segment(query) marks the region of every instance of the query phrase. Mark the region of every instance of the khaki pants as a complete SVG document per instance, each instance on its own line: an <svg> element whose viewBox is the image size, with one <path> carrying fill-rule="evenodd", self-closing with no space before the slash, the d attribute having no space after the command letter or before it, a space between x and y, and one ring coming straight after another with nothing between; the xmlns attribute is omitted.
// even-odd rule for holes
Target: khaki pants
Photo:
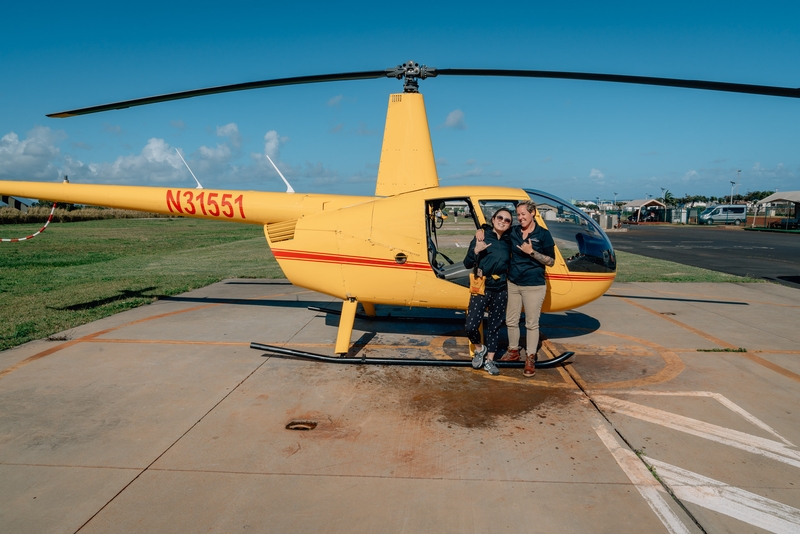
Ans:
<svg viewBox="0 0 800 534"><path fill-rule="evenodd" d="M543 302L546 295L546 286L521 286L508 282L508 300L506 316L506 323L508 330L509 348L519 348L520 334L519 323L522 307L524 306L526 317L525 325L527 333L528 354L535 354L538 346L539 338L539 319Z"/></svg>

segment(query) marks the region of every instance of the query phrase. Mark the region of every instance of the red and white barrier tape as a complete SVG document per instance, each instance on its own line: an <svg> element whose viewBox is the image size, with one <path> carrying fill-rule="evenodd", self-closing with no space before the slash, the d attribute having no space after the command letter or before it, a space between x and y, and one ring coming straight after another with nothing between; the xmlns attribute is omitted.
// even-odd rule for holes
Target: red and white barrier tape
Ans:
<svg viewBox="0 0 800 534"><path fill-rule="evenodd" d="M10 238L12 239L4 238L0 238L0 242L18 242L28 240L33 238L45 231L52 219L57 205L58 204L54 203L47 221L41 229L35 233L31 235L21 238Z"/></svg>

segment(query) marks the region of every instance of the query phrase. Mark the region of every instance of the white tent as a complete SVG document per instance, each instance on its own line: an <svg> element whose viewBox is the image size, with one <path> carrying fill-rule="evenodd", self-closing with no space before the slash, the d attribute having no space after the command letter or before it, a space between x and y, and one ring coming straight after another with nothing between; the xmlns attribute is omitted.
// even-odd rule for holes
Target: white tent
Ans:
<svg viewBox="0 0 800 534"><path fill-rule="evenodd" d="M763 204L775 202L787 202L800 203L800 191L789 191L787 192L777 192L759 201L758 204Z"/></svg>
<svg viewBox="0 0 800 534"><path fill-rule="evenodd" d="M633 200L624 204L623 209L627 211L631 211L638 210L642 208L647 206L651 206L659 208L664 208L667 206L665 204L655 199L642 199L640 200Z"/></svg>

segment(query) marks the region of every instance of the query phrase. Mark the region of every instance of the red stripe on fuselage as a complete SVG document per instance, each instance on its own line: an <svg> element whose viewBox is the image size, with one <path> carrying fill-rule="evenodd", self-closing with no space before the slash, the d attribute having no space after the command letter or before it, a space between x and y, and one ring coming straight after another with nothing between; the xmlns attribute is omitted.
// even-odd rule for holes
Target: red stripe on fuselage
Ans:
<svg viewBox="0 0 800 534"><path fill-rule="evenodd" d="M616 275L588 275L545 273L545 278L556 281L577 281L575 282L586 281L596 282L605 281L613 281Z"/></svg>
<svg viewBox="0 0 800 534"><path fill-rule="evenodd" d="M429 264L417 262L407 262L403 264L398 264L396 260L333 254L273 249L273 255L278 259L317 262L375 267L394 268L417 270L432 270Z"/></svg>

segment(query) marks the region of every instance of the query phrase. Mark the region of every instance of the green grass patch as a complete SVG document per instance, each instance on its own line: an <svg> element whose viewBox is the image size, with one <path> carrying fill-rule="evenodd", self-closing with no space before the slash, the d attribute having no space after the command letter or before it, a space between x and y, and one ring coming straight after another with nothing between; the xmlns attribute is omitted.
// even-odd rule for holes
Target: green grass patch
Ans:
<svg viewBox="0 0 800 534"><path fill-rule="evenodd" d="M703 349L697 349L697 352L717 352L738 353L744 353L748 352L746 348L740 348L725 348Z"/></svg>
<svg viewBox="0 0 800 534"><path fill-rule="evenodd" d="M67 224L51 224L46 232L32 240L19 243L0 243L0 350L37 339L169 296L205 286L226 278L282 278L283 274L269 250L261 226L224 223L192 219L114 219ZM0 226L5 238L36 232L36 225Z"/></svg>
<svg viewBox="0 0 800 534"><path fill-rule="evenodd" d="M617 272L616 281L621 282L695 282L718 283L722 282L741 283L761 283L766 281L761 279L738 276L681 264L664 260L655 259L627 252L616 251L617 261Z"/></svg>

